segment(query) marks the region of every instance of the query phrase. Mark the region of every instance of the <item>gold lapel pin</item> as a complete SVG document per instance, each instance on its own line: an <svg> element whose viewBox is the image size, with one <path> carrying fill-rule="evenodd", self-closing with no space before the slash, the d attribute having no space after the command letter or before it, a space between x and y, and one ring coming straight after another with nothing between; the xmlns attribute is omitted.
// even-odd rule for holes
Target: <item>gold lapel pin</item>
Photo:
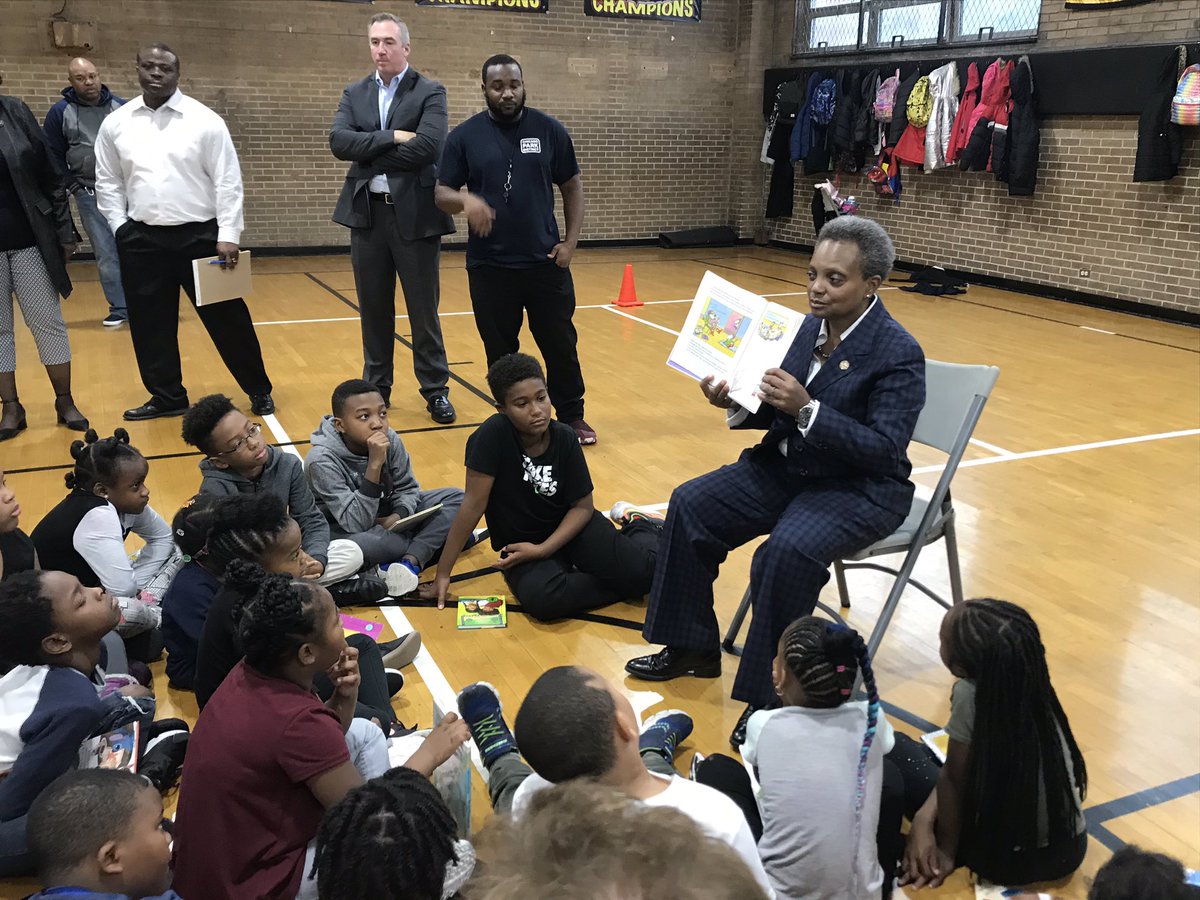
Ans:
<svg viewBox="0 0 1200 900"><path fill-rule="evenodd" d="M839 370L845 371L850 368L850 364L848 360L842 360L839 364Z"/></svg>

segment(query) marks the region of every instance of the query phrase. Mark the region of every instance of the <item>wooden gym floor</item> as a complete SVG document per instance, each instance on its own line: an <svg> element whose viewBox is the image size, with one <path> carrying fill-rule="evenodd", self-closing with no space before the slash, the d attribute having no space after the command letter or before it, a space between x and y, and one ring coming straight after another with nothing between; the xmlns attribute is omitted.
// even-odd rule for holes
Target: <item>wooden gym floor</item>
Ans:
<svg viewBox="0 0 1200 900"><path fill-rule="evenodd" d="M934 298L890 288L881 297L933 359L999 365L1002 374L954 486L966 594L1007 598L1028 607L1041 626L1055 683L1089 766L1090 851L1080 874L1052 890L1064 898L1083 898L1096 870L1123 841L1170 853L1200 868L1200 689L1194 661L1200 626L1200 330L980 287L959 298ZM764 248L668 251L641 248L580 251L573 266L588 417L600 441L586 452L601 510L618 500L664 503L675 484L734 459L753 436L728 432L692 382L664 362L705 269L804 311L805 255ZM623 679L623 663L646 649L637 628L644 616L643 604L620 604L600 611L621 624L568 621L545 626L514 613L507 631L456 632L452 610L395 607L361 613L422 631L425 648L395 706L404 722L430 725L432 696L449 705L458 688L480 678L494 683L511 713L540 671L562 663L583 663L624 685L640 709L683 707L697 724L676 761L685 773L693 751L720 752L741 708L728 698L737 660L728 659L721 680L683 680L652 686ZM347 256L258 259L255 295L250 301L280 410L266 422L274 439L303 453L335 383L360 374L361 353L354 283ZM442 256L442 319L459 422L448 428L431 424L411 377L406 318L398 317L393 426L402 433L423 486L462 485L463 442L490 413L482 348L472 320L461 253ZM102 330L103 300L91 263L73 264L76 294L64 304L75 352L75 397L96 427L110 433L124 409L144 401L127 330ZM892 721L913 734L945 723L951 677L937 658L938 607L910 590L875 661L882 695L899 710ZM0 458L21 501L26 531L61 498L71 433L54 425L52 399L26 328L19 326L19 383L31 427L0 450ZM167 518L198 488L197 455L179 438L179 418L130 425L134 443L151 459L151 504ZM179 330L190 397L223 391L245 404L192 311L186 311ZM889 583L876 573L851 573L852 623L868 632ZM732 554L717 583L718 615L726 625L746 584L752 545ZM642 308L622 312L609 307L626 263L633 262ZM157 665L160 714L196 717L193 695L168 689ZM947 581L941 544L922 555L916 576L944 590ZM455 584L462 594L505 593L503 580L492 572ZM938 455L913 448L917 482L930 487L937 478ZM486 544L463 556L458 573L487 568L494 556ZM969 898L972 890L961 871L932 897ZM476 775L475 824L488 814L485 787ZM0 896L22 897L24 884L10 884Z"/></svg>

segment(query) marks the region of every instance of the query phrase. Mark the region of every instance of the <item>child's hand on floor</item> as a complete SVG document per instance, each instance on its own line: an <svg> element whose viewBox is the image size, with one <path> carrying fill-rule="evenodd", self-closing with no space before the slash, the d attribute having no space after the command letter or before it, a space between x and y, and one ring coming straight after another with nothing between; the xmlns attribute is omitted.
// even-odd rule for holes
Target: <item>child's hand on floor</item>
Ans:
<svg viewBox="0 0 1200 900"><path fill-rule="evenodd" d="M328 670L327 674L334 686L334 694L341 698L352 700L357 699L358 692L361 678L359 668L358 658L359 654L356 648L348 646L343 650L338 662Z"/></svg>
<svg viewBox="0 0 1200 900"><path fill-rule="evenodd" d="M449 597L449 588L450 578L449 574L444 575L438 574L433 581L422 583L418 586L418 596L424 600L437 600L437 609L444 609Z"/></svg>
<svg viewBox="0 0 1200 900"><path fill-rule="evenodd" d="M428 777L454 754L457 749L469 739L470 733L466 723L455 713L449 712L431 732L418 749L404 765L421 773Z"/></svg>

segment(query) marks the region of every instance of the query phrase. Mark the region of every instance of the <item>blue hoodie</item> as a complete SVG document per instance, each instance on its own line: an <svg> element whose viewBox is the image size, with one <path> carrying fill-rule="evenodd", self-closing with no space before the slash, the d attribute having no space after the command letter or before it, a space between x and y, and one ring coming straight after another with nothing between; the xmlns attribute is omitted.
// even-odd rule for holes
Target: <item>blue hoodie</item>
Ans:
<svg viewBox="0 0 1200 900"><path fill-rule="evenodd" d="M73 194L82 187L95 189L95 166L94 145L103 120L127 101L112 94L107 86L102 85L100 98L95 106L84 104L79 99L73 86L62 90L63 99L57 102L48 112L45 118L43 129L54 160L65 177L68 190Z"/></svg>

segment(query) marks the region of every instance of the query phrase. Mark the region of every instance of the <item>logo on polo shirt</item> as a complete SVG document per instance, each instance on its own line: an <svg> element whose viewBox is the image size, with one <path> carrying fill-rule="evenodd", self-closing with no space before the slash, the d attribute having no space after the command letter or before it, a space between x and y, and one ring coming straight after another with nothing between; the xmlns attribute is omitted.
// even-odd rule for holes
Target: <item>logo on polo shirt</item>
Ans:
<svg viewBox="0 0 1200 900"><path fill-rule="evenodd" d="M520 150L522 154L541 154L541 144L539 138L523 138L520 142Z"/></svg>

